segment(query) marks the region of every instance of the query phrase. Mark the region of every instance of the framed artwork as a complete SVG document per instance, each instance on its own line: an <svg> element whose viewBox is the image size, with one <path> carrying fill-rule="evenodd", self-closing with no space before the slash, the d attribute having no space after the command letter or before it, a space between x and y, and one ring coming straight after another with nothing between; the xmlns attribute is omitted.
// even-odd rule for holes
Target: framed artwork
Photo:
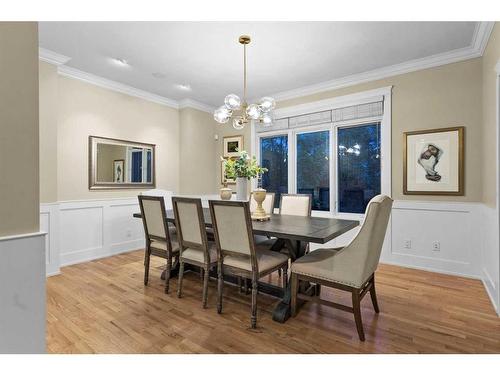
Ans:
<svg viewBox="0 0 500 375"><path fill-rule="evenodd" d="M223 140L223 157L227 158L232 157L236 157L240 156L240 151L242 151L244 146L243 145L243 137L242 135L238 135L236 136L224 137Z"/></svg>
<svg viewBox="0 0 500 375"><path fill-rule="evenodd" d="M113 182L116 183L123 183L124 181L124 161L123 159L113 160Z"/></svg>
<svg viewBox="0 0 500 375"><path fill-rule="evenodd" d="M223 185L225 181L228 184L234 184L236 183L235 179L228 179L225 173L225 169L226 159L225 160L221 160L221 174L220 172L221 180L221 185Z"/></svg>
<svg viewBox="0 0 500 375"><path fill-rule="evenodd" d="M464 195L464 126L420 131L404 132L403 156L404 160L403 169L403 193L407 195Z"/></svg>

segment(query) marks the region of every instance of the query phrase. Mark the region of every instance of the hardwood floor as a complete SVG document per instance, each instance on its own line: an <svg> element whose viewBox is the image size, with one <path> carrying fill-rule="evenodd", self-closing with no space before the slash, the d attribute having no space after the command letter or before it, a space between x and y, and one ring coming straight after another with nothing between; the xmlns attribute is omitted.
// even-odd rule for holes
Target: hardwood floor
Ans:
<svg viewBox="0 0 500 375"><path fill-rule="evenodd" d="M183 299L176 298L176 279L171 281L171 293L164 295L164 283L159 279L164 260L153 258L149 287L143 286L143 251L137 251L64 268L61 275L50 277L47 282L47 350L51 353L500 353L500 319L496 315L480 281L381 264L376 274L380 314L375 315L369 297L362 301L362 312L366 341L359 342L352 314L317 304L306 303L297 316L282 324L272 321L271 312L278 299L260 294L258 298L258 318L256 331L249 328L251 295L239 294L237 288L229 285L224 287L224 307L221 316L216 313L216 281L210 279L208 309L201 308L201 281L198 274L187 273L184 278ZM324 288L322 297L350 304L350 294Z"/></svg>

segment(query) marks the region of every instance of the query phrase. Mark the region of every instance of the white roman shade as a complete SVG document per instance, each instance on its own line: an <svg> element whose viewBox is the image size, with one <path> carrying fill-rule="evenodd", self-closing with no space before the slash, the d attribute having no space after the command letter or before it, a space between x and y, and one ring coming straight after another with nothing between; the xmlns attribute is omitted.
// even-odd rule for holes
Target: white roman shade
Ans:
<svg viewBox="0 0 500 375"><path fill-rule="evenodd" d="M383 96L380 100L356 105L337 108L330 110L323 111L282 118L275 120L271 126L256 126L255 128L257 133L263 133L271 131L283 130L296 128L300 128L334 122L340 122L382 116L384 111L383 104Z"/></svg>

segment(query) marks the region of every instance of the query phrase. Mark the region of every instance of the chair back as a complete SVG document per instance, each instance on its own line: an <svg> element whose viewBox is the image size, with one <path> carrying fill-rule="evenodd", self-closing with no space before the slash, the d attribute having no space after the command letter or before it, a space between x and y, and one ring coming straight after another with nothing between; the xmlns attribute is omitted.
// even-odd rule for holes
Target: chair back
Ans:
<svg viewBox="0 0 500 375"><path fill-rule="evenodd" d="M348 262L350 267L343 267L339 265L338 270L340 273L342 268L349 273L355 284L360 285L368 279L375 271L378 265L383 244L392 208L393 201L390 197L383 195L378 195L371 199L367 206L364 221L359 231L356 236L336 257L341 262Z"/></svg>
<svg viewBox="0 0 500 375"><path fill-rule="evenodd" d="M245 201L232 201L210 200L209 203L213 227L214 227L215 240L218 253L219 259L223 259L224 255L230 255L250 258L253 270L257 270L257 264L256 260L249 203Z"/></svg>
<svg viewBox="0 0 500 375"><path fill-rule="evenodd" d="M310 194L281 194L279 214L283 215L306 216L311 216L312 198Z"/></svg>
<svg viewBox="0 0 500 375"><path fill-rule="evenodd" d="M172 201L177 231L177 235L180 247L181 256L184 249L189 248L201 251L204 253L204 258L205 262L209 262L210 258L209 253L208 241L205 226L202 204L201 199L195 198L172 197Z"/></svg>
<svg viewBox="0 0 500 375"><path fill-rule="evenodd" d="M146 241L150 242L154 240L166 242L170 248L171 246L170 238L166 220L166 215L165 204L163 196L153 196L139 195L138 197L141 213L146 239Z"/></svg>
<svg viewBox="0 0 500 375"><path fill-rule="evenodd" d="M273 214L274 210L275 193L273 193L267 192L266 195L265 199L262 204L264 210L265 210L266 214ZM251 192L250 197L249 204L250 202L250 213L254 213L257 208L257 203L253 197L253 192Z"/></svg>

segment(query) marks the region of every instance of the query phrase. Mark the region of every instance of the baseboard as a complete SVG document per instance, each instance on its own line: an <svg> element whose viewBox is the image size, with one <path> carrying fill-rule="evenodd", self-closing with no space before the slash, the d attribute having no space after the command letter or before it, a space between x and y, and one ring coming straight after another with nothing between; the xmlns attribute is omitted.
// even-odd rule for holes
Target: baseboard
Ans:
<svg viewBox="0 0 500 375"><path fill-rule="evenodd" d="M495 284L491 276L485 268L482 269L483 276L482 274L481 280L489 298L493 306L496 313L500 316L500 312L498 304L497 299L498 292L495 287Z"/></svg>
<svg viewBox="0 0 500 375"><path fill-rule="evenodd" d="M479 275L459 272L453 271L446 269L423 266L416 265L411 263L407 263L390 260L381 260L379 264L384 264L397 266L407 268L437 273L448 275L461 277L478 280L482 280Z"/></svg>
<svg viewBox="0 0 500 375"><path fill-rule="evenodd" d="M107 250L103 250L102 248L96 248L86 249L62 255L60 263L61 267L63 267L86 262L109 257L120 254L134 251L144 249L144 240L138 240L136 241L132 241L126 246L122 245L117 248L111 248Z"/></svg>

